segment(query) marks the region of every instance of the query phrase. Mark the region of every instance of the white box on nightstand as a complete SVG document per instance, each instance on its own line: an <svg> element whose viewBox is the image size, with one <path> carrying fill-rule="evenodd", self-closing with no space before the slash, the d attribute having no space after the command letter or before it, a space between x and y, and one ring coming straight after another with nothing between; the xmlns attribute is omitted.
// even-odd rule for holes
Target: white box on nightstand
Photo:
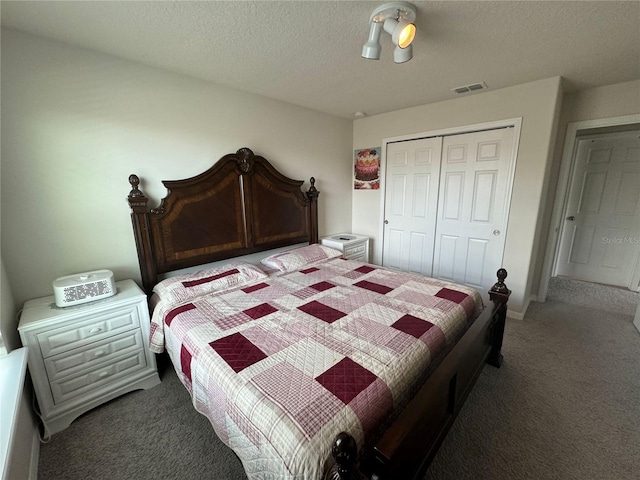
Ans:
<svg viewBox="0 0 640 480"><path fill-rule="evenodd" d="M18 328L23 345L28 348L28 364L43 421L51 435L68 427L74 419L89 410L120 395L134 390L150 388L160 383L154 354L148 350L149 332L149 314L146 294L131 280L116 282L117 294L111 297L76 306L57 307L53 296L27 301L24 306Z"/></svg>
<svg viewBox="0 0 640 480"><path fill-rule="evenodd" d="M361 235L349 233L341 233L334 235L326 236L321 239L321 244L341 251L343 252L343 258L369 263L369 237Z"/></svg>

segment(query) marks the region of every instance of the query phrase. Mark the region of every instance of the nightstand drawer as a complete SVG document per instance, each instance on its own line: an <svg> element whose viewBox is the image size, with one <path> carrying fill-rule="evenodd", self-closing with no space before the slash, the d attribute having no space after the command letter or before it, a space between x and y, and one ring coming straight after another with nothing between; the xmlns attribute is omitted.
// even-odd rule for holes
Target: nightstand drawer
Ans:
<svg viewBox="0 0 640 480"><path fill-rule="evenodd" d="M350 247L345 247L344 252L344 256L347 257L352 257L352 256L360 253L364 253L365 249L365 245L363 242L363 244Z"/></svg>
<svg viewBox="0 0 640 480"><path fill-rule="evenodd" d="M114 382L146 367L146 360L144 351L138 351L133 353L115 358L112 362L100 366L88 372L84 371L78 375L58 381L51 382L51 388L54 403L57 404L67 401L75 397L86 393L108 383Z"/></svg>
<svg viewBox="0 0 640 480"><path fill-rule="evenodd" d="M40 333L37 336L43 357L49 357L125 331L139 327L138 311L135 304L124 309L97 316L89 320L71 323L59 328Z"/></svg>
<svg viewBox="0 0 640 480"><path fill-rule="evenodd" d="M93 343L83 348L79 348L44 359L45 366L49 380L54 381L66 376L71 375L80 371L85 371L93 367L109 361L114 358L130 352L143 350L142 336L140 329L135 329L109 338L105 340Z"/></svg>
<svg viewBox="0 0 640 480"><path fill-rule="evenodd" d="M321 244L342 251L342 257L346 259L361 261L365 263L369 263L369 238L365 236L351 233L342 233L321 238Z"/></svg>

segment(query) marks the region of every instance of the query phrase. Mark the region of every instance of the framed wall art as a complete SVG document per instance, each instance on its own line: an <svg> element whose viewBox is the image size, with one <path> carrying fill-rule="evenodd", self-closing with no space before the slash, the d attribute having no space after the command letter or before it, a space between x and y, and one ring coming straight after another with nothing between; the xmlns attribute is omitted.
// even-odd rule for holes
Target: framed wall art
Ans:
<svg viewBox="0 0 640 480"><path fill-rule="evenodd" d="M380 172L381 147L372 147L374 148L359 149L354 151L354 189L361 190L377 190L380 186L380 180L379 176Z"/></svg>

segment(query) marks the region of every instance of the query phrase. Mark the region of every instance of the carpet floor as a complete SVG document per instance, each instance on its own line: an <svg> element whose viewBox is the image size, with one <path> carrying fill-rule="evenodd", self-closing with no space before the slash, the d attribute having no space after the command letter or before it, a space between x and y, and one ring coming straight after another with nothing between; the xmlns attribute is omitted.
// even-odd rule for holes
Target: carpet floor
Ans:
<svg viewBox="0 0 640 480"><path fill-rule="evenodd" d="M616 480L637 479L640 468L640 334L632 324L633 316L552 301L531 304L524 320L508 320L503 347L505 360L501 369L486 367L425 476L425 480L472 479L502 480L535 479L583 479ZM41 447L38 475L39 480L189 479L246 480L240 461L216 436L207 419L193 410L186 391L169 365L160 365L162 384L151 389L127 394L85 414Z"/></svg>

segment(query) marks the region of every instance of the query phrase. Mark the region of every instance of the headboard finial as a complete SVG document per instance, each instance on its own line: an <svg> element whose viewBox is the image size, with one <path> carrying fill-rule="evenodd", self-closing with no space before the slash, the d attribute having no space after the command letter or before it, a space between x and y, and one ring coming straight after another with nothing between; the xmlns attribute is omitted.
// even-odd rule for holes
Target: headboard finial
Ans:
<svg viewBox="0 0 640 480"><path fill-rule="evenodd" d="M127 198L130 207L134 212L143 213L147 211L147 207L148 199L139 188L140 180L138 176L134 174L131 174L128 179L131 186L132 187Z"/></svg>
<svg viewBox="0 0 640 480"><path fill-rule="evenodd" d="M244 147L239 149L236 153L236 162L239 168L242 172L247 174L251 172L253 168L254 158L255 155L251 149L247 147Z"/></svg>
<svg viewBox="0 0 640 480"><path fill-rule="evenodd" d="M132 186L132 190L130 191L129 196L132 197L142 196L142 192L138 189L140 181L138 176L134 174L131 174L128 179L131 186Z"/></svg>

